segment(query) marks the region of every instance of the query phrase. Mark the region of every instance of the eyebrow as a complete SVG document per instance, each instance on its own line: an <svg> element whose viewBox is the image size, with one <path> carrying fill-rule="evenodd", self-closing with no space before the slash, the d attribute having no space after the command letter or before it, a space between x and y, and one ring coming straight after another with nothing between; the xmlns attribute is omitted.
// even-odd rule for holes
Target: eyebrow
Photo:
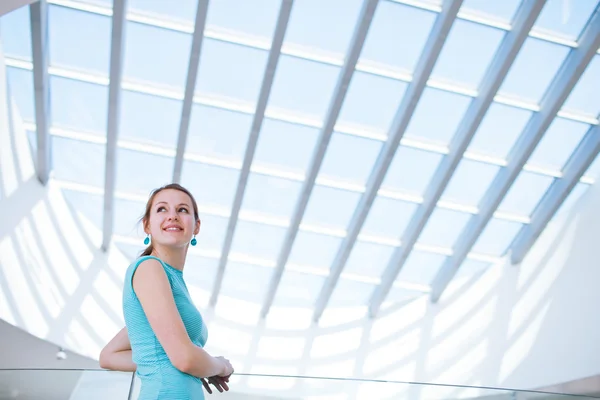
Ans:
<svg viewBox="0 0 600 400"><path fill-rule="evenodd" d="M168 206L168 203L163 201L159 202L157 202L156 205L163 204L167 204ZM189 207L189 204L185 203L181 203L176 206L181 206L183 205Z"/></svg>

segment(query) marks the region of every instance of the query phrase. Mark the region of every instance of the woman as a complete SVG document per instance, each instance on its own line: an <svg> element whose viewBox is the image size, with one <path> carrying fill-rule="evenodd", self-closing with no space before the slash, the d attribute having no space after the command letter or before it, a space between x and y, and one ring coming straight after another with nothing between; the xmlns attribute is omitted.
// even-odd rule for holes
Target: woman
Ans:
<svg viewBox="0 0 600 400"><path fill-rule="evenodd" d="M203 348L207 338L207 331L201 315L193 304L182 275L189 244L195 245L200 226L197 204L189 191L177 184L170 184L153 191L148 201L142 223L147 236L144 242L149 247L128 267L125 278L123 297L123 311L126 326L105 346L100 355L100 367L112 370L136 372L141 381L139 400L161 399L194 400L204 399L203 386L210 393L209 381L221 392L228 389L227 382L234 369L226 358L210 356Z"/></svg>

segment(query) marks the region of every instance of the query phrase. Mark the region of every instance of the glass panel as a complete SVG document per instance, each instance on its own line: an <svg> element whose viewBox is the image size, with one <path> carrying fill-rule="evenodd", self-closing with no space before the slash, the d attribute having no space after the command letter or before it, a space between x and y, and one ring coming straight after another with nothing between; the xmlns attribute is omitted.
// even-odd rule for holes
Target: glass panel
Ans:
<svg viewBox="0 0 600 400"><path fill-rule="evenodd" d="M589 125L560 118L555 118L542 139L531 156L528 163L533 165L540 166L555 170L562 170L565 164L590 127Z"/></svg>
<svg viewBox="0 0 600 400"><path fill-rule="evenodd" d="M332 228L345 229L348 225L353 214L357 206L361 194L338 189L319 186L317 184L314 188L310 197L302 223L319 226L324 226Z"/></svg>
<svg viewBox="0 0 600 400"><path fill-rule="evenodd" d="M381 308L385 309L392 306L406 303L412 300L416 300L418 298L425 295L426 297L427 293L420 292L406 289L400 287L392 286L385 300L382 304Z"/></svg>
<svg viewBox="0 0 600 400"><path fill-rule="evenodd" d="M501 21L507 23L511 22L522 0L505 0L501 1L489 0L465 0L461 8L461 11L467 11L471 13L475 13L487 18Z"/></svg>
<svg viewBox="0 0 600 400"><path fill-rule="evenodd" d="M330 299L327 305L327 309L335 308L358 307L364 307L370 302L375 285L370 283L361 282L340 278L337 283L333 291ZM360 315L356 315L357 319Z"/></svg>
<svg viewBox="0 0 600 400"><path fill-rule="evenodd" d="M223 159L233 160L242 162L244 158L247 143L252 123L252 116L249 115L216 108L194 105L192 111L186 149L187 152Z"/></svg>
<svg viewBox="0 0 600 400"><path fill-rule="evenodd" d="M354 355L364 333L358 327L348 328L348 324L343 324L343 330L336 328L317 338L316 345L304 340L296 340L295 331L288 332L286 337L293 340L274 340L275 336L263 338L258 345L261 356L259 364L253 365L250 376L233 375L230 380L231 391L223 398L251 398L255 397L286 398L292 387L299 394L299 398L340 400L395 399L399 400L416 399L439 400L451 398L491 398L499 400L517 399L522 400L544 399L549 400L564 400L573 399L590 400L595 397L562 394L479 387L407 383L365 379L357 380L298 377L298 369L289 366L298 364L300 358L309 357L319 361L319 365L313 366L306 371L307 376L328 376L327 371L342 369L343 375L351 375L356 363L347 351L350 346ZM55 398L77 400L127 399L133 374L100 370L0 370L0 380L8 383L5 391L9 393L18 393L19 398L27 399L48 398L47 393L53 393ZM369 371L380 371L382 365L391 366L393 372L402 372L405 363L398 364L398 346L404 346L404 342L393 335L385 338L381 348L375 348L376 352L367 355L363 364L357 366ZM240 337L250 346L251 334L214 322L214 332L221 334L212 339L222 348L223 336ZM463 365L476 370L479 364L472 362L472 358L478 356L486 342L480 342L484 344L468 350L463 354L451 354ZM140 381L136 376L133 383L131 400L138 400ZM408 344L418 343L419 330L409 330ZM244 289L244 295L233 297L250 298L255 297L256 293L250 291L259 285L248 285L251 289ZM277 347L285 351L276 355L265 348ZM447 351L454 342L440 347L440 351ZM452 335L451 340L457 337L464 340L462 335ZM246 266L240 265L235 268L242 270ZM239 358L239 363L234 365L243 364L243 358ZM464 350L452 347L453 351ZM88 330L81 330L85 336ZM411 368L412 364L408 363L406 367Z"/></svg>
<svg viewBox="0 0 600 400"><path fill-rule="evenodd" d="M395 248L393 247L357 241L352 249L344 269L344 273L356 274L374 278L380 278L383 272L388 265L390 258L395 250Z"/></svg>
<svg viewBox="0 0 600 400"><path fill-rule="evenodd" d="M443 255L416 250L412 250L403 267L398 275L396 281L401 282L407 282L426 285L430 284L438 272L443 263L447 257Z"/></svg>
<svg viewBox="0 0 600 400"><path fill-rule="evenodd" d="M534 29L538 29L556 34L571 40L577 40L581 32L591 16L598 3L596 0L579 0L575 1L553 0L548 0L534 26Z"/></svg>
<svg viewBox="0 0 600 400"><path fill-rule="evenodd" d="M103 225L103 212L104 198L102 194L92 194L66 189L62 189L61 192L67 202L71 207L71 211L80 218L88 221L99 229L101 229Z"/></svg>
<svg viewBox="0 0 600 400"><path fill-rule="evenodd" d="M285 237L286 228L278 227L238 220L231 248L232 253L247 255L275 262L280 251L281 246Z"/></svg>
<svg viewBox="0 0 600 400"><path fill-rule="evenodd" d="M186 81L191 42L191 35L178 32L136 23L128 22L126 28L123 75L125 80L129 79L139 81L143 81L172 86L183 90Z"/></svg>
<svg viewBox="0 0 600 400"><path fill-rule="evenodd" d="M392 2L379 2L361 54L361 61L372 61L392 66L407 71L413 71L421 54L437 14L412 7ZM397 40L397 38L410 38L410 40Z"/></svg>
<svg viewBox="0 0 600 400"><path fill-rule="evenodd" d="M36 126L33 126L33 130L26 129L26 133L28 141L28 147L31 155L31 159L33 160L37 159L37 139Z"/></svg>
<svg viewBox="0 0 600 400"><path fill-rule="evenodd" d="M139 245L135 245L127 243L122 243L117 240L114 243L116 248L127 258L129 262L131 262L139 257L139 256L145 247L141 241Z"/></svg>
<svg viewBox="0 0 600 400"><path fill-rule="evenodd" d="M493 102L481 123L468 148L468 151L483 153L495 157L506 159L511 149L525 127L532 113L529 111Z"/></svg>
<svg viewBox="0 0 600 400"><path fill-rule="evenodd" d="M477 89L480 85L482 79L504 35L503 31L478 24L459 19L455 21L432 73L432 78L449 81L466 86L472 89Z"/></svg>
<svg viewBox="0 0 600 400"><path fill-rule="evenodd" d="M325 277L290 270L286 269L283 274L274 299L273 305L281 307L300 307L311 308L313 307L325 281Z"/></svg>
<svg viewBox="0 0 600 400"><path fill-rule="evenodd" d="M50 80L51 90L50 90L52 122L54 126L95 134L102 136L106 136L108 105L108 87L69 79L51 76Z"/></svg>
<svg viewBox="0 0 600 400"><path fill-rule="evenodd" d="M239 170L225 168L194 162L184 161L182 172L182 185L189 189L194 195L198 204L204 207L221 207L227 210L230 210L235 194L238 182ZM170 169L169 173L173 172Z"/></svg>
<svg viewBox="0 0 600 400"><path fill-rule="evenodd" d="M135 151L127 149L117 148L116 175L116 190L131 193L135 193L145 195L149 195L152 190L169 183L172 182L172 178L174 162L173 158Z"/></svg>
<svg viewBox="0 0 600 400"><path fill-rule="evenodd" d="M295 208L302 185L302 183L253 173L250 173L242 205L242 210L261 213L266 215L287 218L291 218Z"/></svg>
<svg viewBox="0 0 600 400"><path fill-rule="evenodd" d="M567 215L573 212L577 212L582 209L579 208L580 203L585 196L589 195L589 191L591 188L591 186L586 184L581 183L577 183L565 200L561 205L551 220L556 220L554 219L560 218L564 215Z"/></svg>
<svg viewBox="0 0 600 400"><path fill-rule="evenodd" d="M467 108L471 102L471 98L452 93L430 88L426 88L412 117L407 129L408 136L415 136L429 139L429 140L443 144L449 144L453 137Z"/></svg>
<svg viewBox="0 0 600 400"><path fill-rule="evenodd" d="M78 0L78 2L91 4L94 5L112 8L113 6L113 0Z"/></svg>
<svg viewBox="0 0 600 400"><path fill-rule="evenodd" d="M29 7L22 7L0 17L0 37L2 38L0 51L7 56L18 57L28 60L32 59L31 31Z"/></svg>
<svg viewBox="0 0 600 400"><path fill-rule="evenodd" d="M443 156L439 154L401 146L399 146L385 178L382 184L383 188L393 189L411 193L419 196L423 195L429 183L435 172L437 167Z"/></svg>
<svg viewBox="0 0 600 400"><path fill-rule="evenodd" d="M319 178L325 178L338 180L342 180L365 186L371 173L383 143L381 142L335 132L332 136L319 172Z"/></svg>
<svg viewBox="0 0 600 400"><path fill-rule="evenodd" d="M442 198L443 200L471 206L478 206L489 187L500 169L498 166L465 159L463 158L460 162L445 191Z"/></svg>
<svg viewBox="0 0 600 400"><path fill-rule="evenodd" d="M487 270L493 264L486 262L468 259L466 259L461 265L455 274L454 279L469 278L476 276L481 273Z"/></svg>
<svg viewBox="0 0 600 400"><path fill-rule="evenodd" d="M145 211L145 203L114 197L114 208L113 231L115 235L131 237L137 238L139 243L135 251L138 253L144 249L143 240L145 236L143 224L140 220L143 216Z"/></svg>
<svg viewBox="0 0 600 400"><path fill-rule="evenodd" d="M9 67L6 67L7 79L11 96L14 98L17 107L20 115L24 120L34 122L35 120L35 105L34 96L33 73L32 71Z"/></svg>
<svg viewBox="0 0 600 400"><path fill-rule="evenodd" d="M220 254L225 237L228 223L228 218L221 217L200 212L201 226L200 232L197 236L197 240L198 242L196 248L199 250L203 250L213 252L216 256L220 256ZM198 202L197 193L193 193Z"/></svg>
<svg viewBox="0 0 600 400"><path fill-rule="evenodd" d="M584 113L594 118L598 117L600 113L600 55L595 55L567 99L563 109L572 110L577 112Z"/></svg>
<svg viewBox="0 0 600 400"><path fill-rule="evenodd" d="M567 47L528 37L510 69L506 78L500 88L499 93L519 98L537 103L541 101L548 87L557 73L561 65L570 49Z"/></svg>
<svg viewBox="0 0 600 400"><path fill-rule="evenodd" d="M492 218L476 242L472 250L472 252L495 256L503 256L508 247L512 242L523 225L520 223Z"/></svg>
<svg viewBox="0 0 600 400"><path fill-rule="evenodd" d="M123 139L155 145L163 147L175 148L177 145L179 126L181 117L181 102L165 98L123 90L121 98L122 102L122 108L120 116L120 128L119 137Z"/></svg>
<svg viewBox="0 0 600 400"><path fill-rule="evenodd" d="M269 108L282 108L304 114L309 114L313 117L324 118L329 106L340 68L315 62L282 55L279 61L269 101ZM320 38L325 37L319 33ZM341 9L346 10L347 6Z"/></svg>
<svg viewBox="0 0 600 400"><path fill-rule="evenodd" d="M220 295L229 297L247 302L258 304L262 304L265 296L265 289L269 285L273 273L273 269L255 265L233 262L229 261L226 267Z"/></svg>
<svg viewBox="0 0 600 400"><path fill-rule="evenodd" d="M554 178L540 175L523 171L521 172L503 200L498 209L499 211L528 216L532 213L547 190L554 180Z"/></svg>
<svg viewBox="0 0 600 400"><path fill-rule="evenodd" d="M194 302L198 306L208 304L209 299L213 289L214 281L218 267L219 259L202 257L190 252L187 257L186 264L184 271L184 277L191 296Z"/></svg>
<svg viewBox="0 0 600 400"><path fill-rule="evenodd" d="M197 4L197 0L180 0L175 3L171 3L160 0L130 0L128 4L130 11L140 11L144 13L151 14L160 18L178 19L189 23L193 23L195 18Z"/></svg>
<svg viewBox="0 0 600 400"><path fill-rule="evenodd" d="M378 130L387 134L390 126L406 90L408 84L400 81L359 72L355 72L351 82L339 116L339 123L361 124L367 126L371 129L375 128Z"/></svg>
<svg viewBox="0 0 600 400"><path fill-rule="evenodd" d="M106 150L105 145L64 138L53 136L51 146L51 157L53 174L53 178L100 187L104 187L105 175L104 171L105 167L105 156Z"/></svg>
<svg viewBox="0 0 600 400"><path fill-rule="evenodd" d="M10 370L2 369L0 373L0 382L2 382L2 398L11 399L59 399L82 400L120 399L127 398L132 380L132 374L128 373L103 370L52 369L20 369ZM91 340L86 344L94 346L98 343ZM84 362L91 366L91 362ZM86 336L90 333L86 331ZM48 342L47 346L51 346Z"/></svg>
<svg viewBox="0 0 600 400"><path fill-rule="evenodd" d="M264 119L255 154L254 163L296 173L300 173L304 174L311 162L314 149L319 133L318 129L278 121L270 119Z"/></svg>
<svg viewBox="0 0 600 400"><path fill-rule="evenodd" d="M209 2L207 21L207 25L213 25L235 31L257 36L270 37L273 35L280 7L280 1L276 0L256 0L252 2L236 0L218 0ZM232 12L235 8L236 12Z"/></svg>
<svg viewBox="0 0 600 400"><path fill-rule="evenodd" d="M286 43L293 43L339 53L346 53L355 28L362 3L360 0L332 0L325 2L318 0L301 0L294 3L285 40Z"/></svg>
<svg viewBox="0 0 600 400"><path fill-rule="evenodd" d="M320 267L329 268L341 243L341 238L304 231L299 231L293 245L288 262L288 264L294 264L307 265L313 267Z"/></svg>
<svg viewBox="0 0 600 400"><path fill-rule="evenodd" d="M111 41L111 18L109 17L57 6L50 5L48 18L49 38L49 60L52 66L66 67L93 71L105 75L109 74L110 51Z"/></svg>
<svg viewBox="0 0 600 400"><path fill-rule="evenodd" d="M244 46L206 39L202 47L202 57L199 69L196 87L197 92L213 94L239 99L251 102L257 102L269 52Z"/></svg>
<svg viewBox="0 0 600 400"><path fill-rule="evenodd" d="M448 248L452 248L472 215L460 212L451 210L436 208L427 222L419 239L420 243Z"/></svg>
<svg viewBox="0 0 600 400"><path fill-rule="evenodd" d="M585 176L589 176L595 179L599 179L600 177L600 155L598 155L592 163L588 169L585 174Z"/></svg>
<svg viewBox="0 0 600 400"><path fill-rule="evenodd" d="M396 239L400 237L406 228L413 214L417 208L419 204L405 202L381 197L377 196L374 201L361 231L361 235L372 235Z"/></svg>

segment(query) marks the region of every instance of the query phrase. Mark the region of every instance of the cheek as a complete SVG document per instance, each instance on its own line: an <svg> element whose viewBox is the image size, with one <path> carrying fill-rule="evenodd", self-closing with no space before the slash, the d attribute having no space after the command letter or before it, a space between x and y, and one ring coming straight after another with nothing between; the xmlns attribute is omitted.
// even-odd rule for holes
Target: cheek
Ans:
<svg viewBox="0 0 600 400"><path fill-rule="evenodd" d="M152 233L160 231L160 227L162 223L161 218L156 215L153 216L152 215L149 221L149 228Z"/></svg>
<svg viewBox="0 0 600 400"><path fill-rule="evenodd" d="M187 215L182 218L182 221L185 225L188 230L193 230L195 227L195 221L194 219L191 215Z"/></svg>

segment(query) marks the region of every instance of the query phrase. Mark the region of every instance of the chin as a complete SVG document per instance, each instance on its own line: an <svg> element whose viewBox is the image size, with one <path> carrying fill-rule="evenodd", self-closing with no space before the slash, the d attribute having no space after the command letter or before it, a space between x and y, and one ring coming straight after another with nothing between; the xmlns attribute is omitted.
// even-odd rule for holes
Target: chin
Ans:
<svg viewBox="0 0 600 400"><path fill-rule="evenodd" d="M176 240L166 240L157 244L161 246L172 248L184 248L189 242L190 241Z"/></svg>
<svg viewBox="0 0 600 400"><path fill-rule="evenodd" d="M179 242L174 242L167 244L168 247L177 248L182 248L186 247L186 245L190 242L186 241L182 242L178 241Z"/></svg>

